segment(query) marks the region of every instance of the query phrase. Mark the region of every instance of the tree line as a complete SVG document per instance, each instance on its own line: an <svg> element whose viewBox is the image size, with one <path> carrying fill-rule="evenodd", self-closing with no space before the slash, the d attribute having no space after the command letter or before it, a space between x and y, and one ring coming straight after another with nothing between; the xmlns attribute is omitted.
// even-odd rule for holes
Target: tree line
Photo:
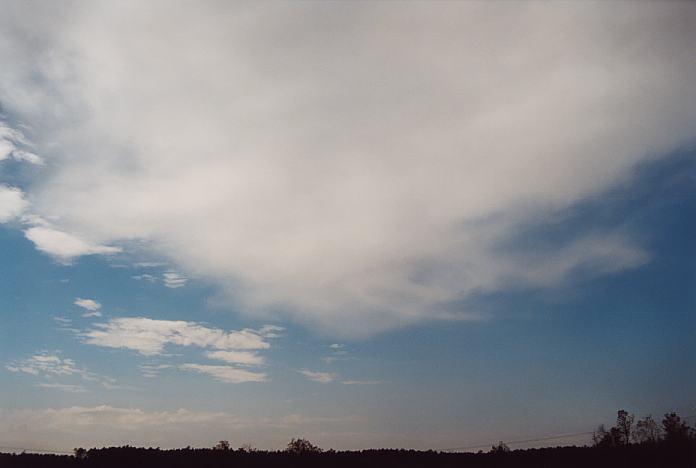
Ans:
<svg viewBox="0 0 696 468"><path fill-rule="evenodd" d="M634 423L635 416L622 409L617 412L616 424L608 430L603 424L599 426L593 435L593 445L599 447L612 447L628 445L632 443L637 444L655 444L661 442L672 444L696 439L696 429L692 428L675 412L665 414L659 426L652 416L648 415Z"/></svg>
<svg viewBox="0 0 696 468"><path fill-rule="evenodd" d="M228 440L222 440L210 448L187 448L164 450L157 448L143 448L128 446L85 449L76 448L73 455L12 454L0 453L0 467L5 468L117 468L128 467L206 468L222 467L231 468L300 467L305 468L320 467L352 468L356 466L382 468L426 467L430 468L559 467L567 468L596 467L629 467L633 468L664 467L696 467L696 432L677 413L666 413L659 424L650 415L636 421L634 415L620 409L615 425L608 429L601 425L594 433L592 446L573 446L512 450L502 441L485 453L457 453L429 450L377 449L349 451L324 450L305 438L293 438L284 450L271 451L256 449L247 443L234 450Z"/></svg>

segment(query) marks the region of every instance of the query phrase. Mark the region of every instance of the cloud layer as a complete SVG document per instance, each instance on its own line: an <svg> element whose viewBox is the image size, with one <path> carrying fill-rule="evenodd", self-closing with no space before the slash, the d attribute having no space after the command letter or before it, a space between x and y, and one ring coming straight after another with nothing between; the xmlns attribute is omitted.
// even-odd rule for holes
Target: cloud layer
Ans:
<svg viewBox="0 0 696 468"><path fill-rule="evenodd" d="M0 21L5 41L0 42L0 102L15 119L27 122L47 167L27 193L33 213L52 224L27 228L26 235L41 250L65 262L84 254L113 254L140 240L185 272L217 283L227 298L251 314L281 313L335 334L361 335L434 317L467 317L472 312L451 307L479 292L558 285L579 269L604 274L642 265L649 258L628 233L599 226L534 252L500 247L528 223L538 223L588 197L628 180L636 165L693 142L696 126L694 5L671 3L641 4L380 4L272 4L169 3L95 2L75 8L33 8L14 2ZM124 343L142 353L158 354L166 342L183 339L178 324L150 337L130 331L131 322L109 322L86 338L112 346ZM0 204L0 221L23 209L21 196L0 190L10 209ZM164 280L169 287L184 285L183 276Z"/></svg>
<svg viewBox="0 0 696 468"><path fill-rule="evenodd" d="M147 357L162 354L166 345L193 346L223 350L255 350L266 349L270 347L263 334L254 330L224 331L220 329L210 328L196 323L183 321L157 320L141 317L113 318L105 323L94 324L92 328L82 334L85 343L105 347L132 349Z"/></svg>

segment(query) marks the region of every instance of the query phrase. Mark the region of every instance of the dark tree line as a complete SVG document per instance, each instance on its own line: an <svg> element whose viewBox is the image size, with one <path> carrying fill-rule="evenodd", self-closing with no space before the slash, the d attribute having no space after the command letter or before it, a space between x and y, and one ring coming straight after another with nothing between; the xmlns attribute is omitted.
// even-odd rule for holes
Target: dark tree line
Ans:
<svg viewBox="0 0 696 468"><path fill-rule="evenodd" d="M488 453L453 453L433 451L397 450L386 449L354 451L323 450L306 439L292 439L284 451L268 451L255 449L247 444L235 449L224 439L211 448L189 448L167 450L126 446L95 449L76 448L73 455L0 454L0 468L24 467L29 468L121 468L125 467L210 468L320 467L352 468L356 467L403 468L417 467L440 468L460 467L481 468L508 467L561 467L565 468L604 467L618 468L679 467L696 468L696 432L675 413L667 413L659 426L650 415L636 422L633 416L622 409L617 416L616 425L607 430L602 426L594 433L594 446L512 450L503 442L494 445Z"/></svg>
<svg viewBox="0 0 696 468"><path fill-rule="evenodd" d="M619 410L617 414L616 425L607 430L604 425L600 425L593 435L593 444L598 447L613 447L634 444L654 444L662 442L669 444L683 443L692 440L696 440L696 431L692 428L674 412L665 414L660 427L650 414L634 423L636 417L624 410Z"/></svg>

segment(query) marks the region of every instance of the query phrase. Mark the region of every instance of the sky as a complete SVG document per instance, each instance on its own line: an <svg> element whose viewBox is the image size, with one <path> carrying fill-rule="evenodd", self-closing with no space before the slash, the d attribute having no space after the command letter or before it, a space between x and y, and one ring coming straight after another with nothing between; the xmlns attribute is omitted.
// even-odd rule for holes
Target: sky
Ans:
<svg viewBox="0 0 696 468"><path fill-rule="evenodd" d="M405 447L443 449L582 433L569 438L516 446L589 442L588 433L601 423L611 424L618 409L658 417L666 411L696 414L696 45L696 6L688 3L408 2L51 2L0 0L0 447L69 451L78 445L211 446L220 440L277 450L294 437L305 437L324 448Z"/></svg>

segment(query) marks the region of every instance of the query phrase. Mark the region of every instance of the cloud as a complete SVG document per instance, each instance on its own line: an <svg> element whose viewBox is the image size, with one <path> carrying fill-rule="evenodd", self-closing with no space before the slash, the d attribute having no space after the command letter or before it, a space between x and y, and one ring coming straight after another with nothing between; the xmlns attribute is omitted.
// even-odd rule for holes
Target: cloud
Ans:
<svg viewBox="0 0 696 468"><path fill-rule="evenodd" d="M0 185L0 223L5 223L14 219L23 213L28 206L28 202L25 200L23 192L16 188L3 185Z"/></svg>
<svg viewBox="0 0 696 468"><path fill-rule="evenodd" d="M180 274L172 271L165 272L161 277L150 274L146 274L134 275L130 278L141 281L145 281L153 283L161 281L163 285L169 288L174 289L179 288L185 286L189 279Z"/></svg>
<svg viewBox="0 0 696 468"><path fill-rule="evenodd" d="M251 365L261 365L265 363L264 358L252 352L244 351L210 351L205 353L206 357L227 362L232 364Z"/></svg>
<svg viewBox="0 0 696 468"><path fill-rule="evenodd" d="M100 317L103 315L100 311L101 307L100 303L94 300L90 299L76 298L74 304L88 311L81 316L84 317Z"/></svg>
<svg viewBox="0 0 696 468"><path fill-rule="evenodd" d="M141 427L154 427L162 425L191 424L204 424L217 421L232 423L238 418L228 413L204 412L199 412L182 409L171 411L146 411L135 408L118 408L105 405L92 407L72 407L60 409L28 410L15 410L16 416L25 418L28 423L39 423L52 430L73 429L106 426L111 426L118 429L135 430Z"/></svg>
<svg viewBox="0 0 696 468"><path fill-rule="evenodd" d="M91 242L69 233L60 231L49 227L40 226L36 226L25 230L25 236L34 243L37 249L53 257L62 262L70 262L73 258L85 255L104 254L112 254L120 252L121 248L102 245Z"/></svg>
<svg viewBox="0 0 696 468"><path fill-rule="evenodd" d="M316 382L322 383L323 384L333 382L337 377L335 374L326 372L317 372L305 369L303 369L299 372L309 380Z"/></svg>
<svg viewBox="0 0 696 468"><path fill-rule="evenodd" d="M74 304L80 307L92 312L100 310L102 306L100 303L92 299L76 298Z"/></svg>
<svg viewBox="0 0 696 468"><path fill-rule="evenodd" d="M265 338L277 338L282 337L285 330L285 328L281 326L267 324L262 326L258 331L259 334Z"/></svg>
<svg viewBox="0 0 696 468"><path fill-rule="evenodd" d="M31 145L22 132L16 129L12 128L5 122L0 119L0 161L10 158L22 162L26 162L37 165L44 165L43 159L39 156L27 150L21 149L21 147Z"/></svg>
<svg viewBox="0 0 696 468"><path fill-rule="evenodd" d="M344 380L340 382L345 385L374 385L382 383L381 381L375 380Z"/></svg>
<svg viewBox="0 0 696 468"><path fill-rule="evenodd" d="M167 344L183 346L193 346L223 350L255 350L266 349L270 347L269 343L257 331L248 329L227 332L216 328L211 328L192 322L164 320L157 320L141 317L115 318L105 323L94 324L92 328L81 334L85 343L105 347L132 349L144 355L149 356L161 354Z"/></svg>
<svg viewBox="0 0 696 468"><path fill-rule="evenodd" d="M183 287L187 283L188 279L177 273L169 271L163 274L163 282L166 287L171 288L178 288Z"/></svg>
<svg viewBox="0 0 696 468"><path fill-rule="evenodd" d="M331 416L296 414L280 415L263 418L248 418L228 412L218 411L199 411L183 408L167 410L155 410L144 408L123 408L103 404L94 406L75 406L60 408L0 409L0 436L6 445L26 447L27 440L32 442L31 447L47 449L71 451L73 447L118 446L125 444L141 446L182 447L188 445L200 447L210 447L211 441L219 440L223 433L227 439L239 441L251 436L258 446L276 450L283 447L301 426L311 428L321 424L321 430L344 429L346 424L360 426L366 420L356 415ZM336 436L336 442L343 440L339 432Z"/></svg>
<svg viewBox="0 0 696 468"><path fill-rule="evenodd" d="M65 384L55 383L49 383L41 382L43 383L38 383L34 386L42 388L55 389L63 391L70 393L83 393L88 392L86 388L80 385Z"/></svg>
<svg viewBox="0 0 696 468"><path fill-rule="evenodd" d="M22 360L11 362L5 366L8 371L15 373L24 373L43 378L67 377L76 376L86 381L97 382L103 387L107 388L114 387L115 380L109 377L102 376L86 369L77 367L76 363L73 359L63 358L55 354L51 354L43 352ZM38 387L51 388L56 388L68 391L69 387L76 387L72 390L77 390L79 386L52 382L51 384L41 383L37 384Z"/></svg>
<svg viewBox="0 0 696 468"><path fill-rule="evenodd" d="M223 382L230 383L259 382L263 382L267 380L265 373L255 372L237 368L232 366L218 365L206 365L187 363L179 366L180 369L211 375L216 379Z"/></svg>
<svg viewBox="0 0 696 468"><path fill-rule="evenodd" d="M142 281L155 282L159 280L156 276L148 274L143 274L139 275L133 275L132 278L138 280Z"/></svg>
<svg viewBox="0 0 696 468"><path fill-rule="evenodd" d="M598 225L528 256L523 248L501 248L514 234L630 179L635 167L692 143L696 134L696 92L693 87L696 6L686 3L596 4L478 3L334 4L241 5L211 2L178 6L104 3L56 8L17 5L0 19L4 40L0 45L0 101L8 115L31 124L38 148L51 147L51 168L26 189L34 212L52 224L26 230L38 249L65 261L80 255L115 253L114 246L143 241L186 275L210 279L236 308L261 317L276 313L337 335L360 336L428 319L478 317L478 312L454 308L475 295L517 288L558 287L580 269L596 276L637 267L650 258L630 233Z"/></svg>
<svg viewBox="0 0 696 468"><path fill-rule="evenodd" d="M140 365L139 367L143 373L143 376L147 378L155 378L159 377L161 371L163 370L172 368L173 366L169 364L164 364L154 365L146 364L144 365Z"/></svg>
<svg viewBox="0 0 696 468"><path fill-rule="evenodd" d="M6 366L7 369L12 372L20 372L35 375L53 376L74 375L83 375L84 371L75 367L75 361L67 358L62 358L56 355L46 354L38 354L27 359L19 361Z"/></svg>

